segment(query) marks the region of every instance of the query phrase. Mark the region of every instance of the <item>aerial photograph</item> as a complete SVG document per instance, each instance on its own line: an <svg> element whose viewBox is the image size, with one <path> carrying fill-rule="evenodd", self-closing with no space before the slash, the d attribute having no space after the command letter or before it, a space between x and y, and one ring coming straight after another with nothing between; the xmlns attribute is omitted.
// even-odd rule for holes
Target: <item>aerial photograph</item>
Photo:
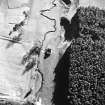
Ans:
<svg viewBox="0 0 105 105"><path fill-rule="evenodd" d="M0 105L105 105L105 0L0 0Z"/></svg>

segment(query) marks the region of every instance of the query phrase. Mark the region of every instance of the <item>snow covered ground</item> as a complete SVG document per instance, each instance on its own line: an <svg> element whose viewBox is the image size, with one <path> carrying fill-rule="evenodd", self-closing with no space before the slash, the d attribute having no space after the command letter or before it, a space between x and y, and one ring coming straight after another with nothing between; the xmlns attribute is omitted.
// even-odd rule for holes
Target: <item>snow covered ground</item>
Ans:
<svg viewBox="0 0 105 105"><path fill-rule="evenodd" d="M23 88L24 91L26 87L28 89L27 80L29 80L29 74L28 74L23 77L21 77L21 73L23 69L23 66L19 64L25 51L24 50L23 46L22 46L18 44L13 45L12 47L7 50L5 48L7 41L0 40L0 93L3 92L3 93L6 92L8 93L7 87L9 87L10 90L19 90L17 89ZM27 7L16 8L15 7L18 7L22 5L23 4L27 4L28 0L8 0L9 2L9 6L10 8L14 8L16 9L11 9L7 10L6 7L7 6L3 6L6 8L0 8L0 35L7 36L9 32L12 28L14 26L7 23L17 23L24 19L23 12L23 11L27 9ZM57 44L59 41L52 39L50 39L54 37L51 37L57 33L54 33L49 39L44 42L46 47L52 47L52 45L55 49L54 50L55 52L46 60L43 59L43 55L41 52L41 58L40 56L41 62L41 67L40 67L45 77L45 85L51 88L52 88L52 82L50 82L54 79L53 72L58 61L59 56L59 52L57 48ZM37 8L33 7L32 19L27 26L23 28L26 32L25 31L25 36L23 37L24 41L31 40L29 41L33 40L38 37L38 38L46 32L46 28L48 30L52 29L53 23L43 17L38 17L39 14L35 15L36 9ZM104 6L105 4L105 0L101 0L101 3L100 0L80 0L80 6L97 6L101 8L105 8ZM53 11L55 12L51 15L57 17L59 15L53 14L57 11ZM29 49L29 45L26 45L27 49ZM43 93L43 97L45 97L44 95L44 91ZM10 91L11 94L12 91ZM35 5L37 5L36 3ZM57 12L59 12L58 10ZM15 92L17 91L13 91ZM38 9L38 6L37 7Z"/></svg>

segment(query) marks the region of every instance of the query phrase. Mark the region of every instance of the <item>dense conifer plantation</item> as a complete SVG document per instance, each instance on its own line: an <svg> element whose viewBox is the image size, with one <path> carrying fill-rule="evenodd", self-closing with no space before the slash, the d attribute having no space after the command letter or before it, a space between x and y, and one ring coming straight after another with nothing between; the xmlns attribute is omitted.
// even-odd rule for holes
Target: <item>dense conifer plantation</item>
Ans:
<svg viewBox="0 0 105 105"><path fill-rule="evenodd" d="M59 62L55 70L55 90L53 99L53 103L56 105L105 105L105 10L100 10L99 8L89 7L85 8L81 7L77 10L79 25L79 30L77 34L80 36L76 37L74 37L67 40L73 41L72 42L71 45L68 47L64 55L60 61ZM71 35L76 36L75 33L75 32L71 32L74 33Z"/></svg>

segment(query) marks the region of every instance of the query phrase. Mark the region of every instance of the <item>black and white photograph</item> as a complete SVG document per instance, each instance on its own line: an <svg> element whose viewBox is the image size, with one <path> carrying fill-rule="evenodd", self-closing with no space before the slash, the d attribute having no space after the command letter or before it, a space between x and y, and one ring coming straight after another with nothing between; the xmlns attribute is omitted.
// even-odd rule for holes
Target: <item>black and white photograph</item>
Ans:
<svg viewBox="0 0 105 105"><path fill-rule="evenodd" d="M105 105L105 0L0 0L0 105Z"/></svg>

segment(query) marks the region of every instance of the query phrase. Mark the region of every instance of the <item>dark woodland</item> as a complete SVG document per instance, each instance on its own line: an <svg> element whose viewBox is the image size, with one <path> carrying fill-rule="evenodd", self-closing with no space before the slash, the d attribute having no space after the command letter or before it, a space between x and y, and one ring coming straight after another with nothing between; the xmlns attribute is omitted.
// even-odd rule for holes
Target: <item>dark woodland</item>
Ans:
<svg viewBox="0 0 105 105"><path fill-rule="evenodd" d="M68 47L65 53L55 69L55 81L54 79L55 85L55 90L53 95L54 95L52 100L55 105L105 105L105 10L101 10L98 8L93 7L89 7L85 8L81 7L77 10L76 16L77 20L73 22L73 18L70 25L69 24L66 30L66 25L65 23L66 36L66 40L72 41L71 45ZM75 27L77 23L78 28L75 28ZM76 19L74 15L74 20ZM72 33L70 29L72 29Z"/></svg>

